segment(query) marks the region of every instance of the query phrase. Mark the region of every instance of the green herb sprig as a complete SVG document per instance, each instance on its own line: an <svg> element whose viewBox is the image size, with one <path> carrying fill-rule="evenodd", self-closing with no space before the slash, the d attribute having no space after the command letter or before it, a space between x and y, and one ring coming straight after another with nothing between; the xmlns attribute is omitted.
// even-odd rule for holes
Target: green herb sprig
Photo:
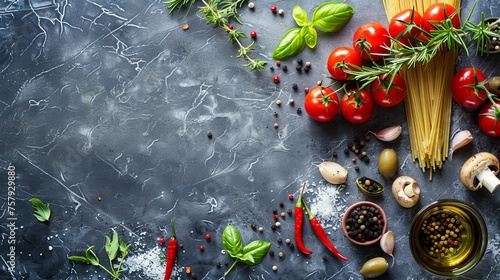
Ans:
<svg viewBox="0 0 500 280"><path fill-rule="evenodd" d="M108 256L109 264L109 269L102 265L98 257L93 249L95 246L88 247L86 251L84 256L69 256L68 259L72 261L81 262L85 262L93 266L99 267L107 273L112 276L114 280L118 280L120 275L123 271L121 267L125 259L128 254L128 250L131 245L125 243L118 237L118 233L113 229L112 239L106 235L105 249ZM117 257L120 251L120 256L118 264L117 263L116 269L113 262Z"/></svg>
<svg viewBox="0 0 500 280"><path fill-rule="evenodd" d="M48 222L50 218L51 212L50 208L48 204L45 204L40 200L36 198L31 198L30 201L34 210L34 215L38 221L43 222Z"/></svg>
<svg viewBox="0 0 500 280"><path fill-rule="evenodd" d="M248 62L244 66L248 67L251 70L259 70L264 69L267 62L252 58L250 54L254 51L253 47L255 42L253 41L247 46L244 45L241 40L247 38L246 34L237 29L232 27L229 22L232 19L241 24L241 23L237 9L241 7L245 0L200 0L203 5L199 7L197 14L200 18L204 18L206 20L206 24L221 28L228 33L228 41L235 43L239 46L238 54L237 58L242 58ZM171 13L175 10L181 10L183 7L188 9L186 15L188 14L190 9L196 0L169 0L164 2Z"/></svg>
<svg viewBox="0 0 500 280"><path fill-rule="evenodd" d="M491 38L498 35L491 31L492 25L487 25L484 21L484 13L481 14L482 18L481 23L477 24L470 21L471 16L478 0L476 0L470 12L460 28L455 28L452 22L453 16L458 16L457 11L446 18L441 22L433 24L435 29L428 32L413 23L408 24L404 21L400 22L407 25L406 30L417 29L425 35L428 39L427 41L415 41L411 45L399 44L398 38L391 38L392 44L389 48L390 52L384 59L384 64L373 63L372 65L359 67L352 65L342 65L343 69L346 73L351 74L350 80L354 80L360 83L360 88L365 87L377 79L380 75L389 76L393 76L397 73L404 67L410 68L414 67L418 64L426 65L442 50L458 51L462 49L469 55L468 48L476 43L476 53L487 53L489 50L482 47L491 44ZM348 69L349 66L355 70Z"/></svg>
<svg viewBox="0 0 500 280"><path fill-rule="evenodd" d="M224 230L222 236L222 240L223 246L226 251L231 257L235 259L233 263L225 273L224 276L226 276L235 266L239 261L247 265L254 265L258 264L267 253L270 247L271 243L266 241L258 240L251 242L245 246L243 246L243 242L240 234L238 230L232 225L228 225Z"/></svg>
<svg viewBox="0 0 500 280"><path fill-rule="evenodd" d="M310 48L314 48L317 43L317 33L316 28L323 32L332 32L340 30L352 17L354 13L354 9L348 4L336 2L326 2L316 7L313 13L311 21L309 21L307 13L303 8L298 5L295 5L292 11L292 16L299 27L292 28L285 33L273 52L272 57L277 60L283 60L294 56L301 52L306 45Z"/></svg>

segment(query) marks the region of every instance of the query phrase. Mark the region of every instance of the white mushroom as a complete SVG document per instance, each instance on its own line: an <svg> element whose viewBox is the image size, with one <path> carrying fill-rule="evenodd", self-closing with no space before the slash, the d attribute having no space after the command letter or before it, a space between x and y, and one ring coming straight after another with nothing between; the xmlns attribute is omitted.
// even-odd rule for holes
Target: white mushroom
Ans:
<svg viewBox="0 0 500 280"><path fill-rule="evenodd" d="M392 193L397 202L403 207L410 208L414 206L418 203L420 194L420 188L416 180L409 176L400 176L393 182L392 187Z"/></svg>
<svg viewBox="0 0 500 280"><path fill-rule="evenodd" d="M495 176L499 173L500 167L499 160L493 154L486 152L482 152L476 154L467 160L463 165L460 173L460 177L463 184L467 189L474 191L484 186L486 188L492 193L500 186L500 180Z"/></svg>

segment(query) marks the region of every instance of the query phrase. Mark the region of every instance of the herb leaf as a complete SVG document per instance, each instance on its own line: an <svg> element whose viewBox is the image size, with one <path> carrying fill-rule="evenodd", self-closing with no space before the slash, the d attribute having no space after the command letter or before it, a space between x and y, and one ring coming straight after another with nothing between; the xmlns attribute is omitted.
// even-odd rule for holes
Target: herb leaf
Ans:
<svg viewBox="0 0 500 280"><path fill-rule="evenodd" d="M241 236L238 230L232 225L228 225L224 230L222 236L222 240L223 246L226 251L230 256L234 258L238 258L242 254L243 250L243 245Z"/></svg>
<svg viewBox="0 0 500 280"><path fill-rule="evenodd" d="M30 201L34 210L34 215L38 221L43 222L49 221L51 213L51 211L48 205L49 204L45 204L40 200L36 198L31 198Z"/></svg>
<svg viewBox="0 0 500 280"><path fill-rule="evenodd" d="M270 242L260 240L254 241L243 247L242 242L241 236L237 229L233 225L228 225L224 230L222 237L223 245L225 249L231 257L235 258L234 262L227 270L224 275L225 276L235 267L238 262L242 262L248 265L254 265L260 262L267 253L270 247Z"/></svg>
<svg viewBox="0 0 500 280"><path fill-rule="evenodd" d="M317 7L314 11L312 18L312 21L315 27L324 32L331 32L336 31L342 28L352 17L354 13L354 9L349 5L344 3L334 2L325 2Z"/></svg>
<svg viewBox="0 0 500 280"><path fill-rule="evenodd" d="M89 264L93 265L94 266L99 266L99 259L95 253L92 249L95 246L90 246L86 251L85 256Z"/></svg>
<svg viewBox="0 0 500 280"><path fill-rule="evenodd" d="M309 22L308 17L306 12L303 8L298 5L293 6L292 15L297 25L301 26L301 27L306 25Z"/></svg>
<svg viewBox="0 0 500 280"><path fill-rule="evenodd" d="M300 53L305 46L305 40L303 36L301 36L301 28L296 27L291 29L285 33L273 52L272 57L277 60L282 60L291 57Z"/></svg>
<svg viewBox="0 0 500 280"><path fill-rule="evenodd" d="M105 237L106 241L105 245L105 249L109 258L111 261L115 259L117 255L119 247L119 240L117 232L113 228L113 235L111 241L110 238L107 236Z"/></svg>
<svg viewBox="0 0 500 280"><path fill-rule="evenodd" d="M243 256L241 257L241 261L246 264L249 265L253 265L258 264L267 253L271 245L271 243L266 241L258 240L256 240L246 245L243 249Z"/></svg>
<svg viewBox="0 0 500 280"><path fill-rule="evenodd" d="M312 27L308 27L307 29L308 31L304 36L305 41L308 47L310 48L314 48L316 45L317 41L317 37L318 37L316 29Z"/></svg>

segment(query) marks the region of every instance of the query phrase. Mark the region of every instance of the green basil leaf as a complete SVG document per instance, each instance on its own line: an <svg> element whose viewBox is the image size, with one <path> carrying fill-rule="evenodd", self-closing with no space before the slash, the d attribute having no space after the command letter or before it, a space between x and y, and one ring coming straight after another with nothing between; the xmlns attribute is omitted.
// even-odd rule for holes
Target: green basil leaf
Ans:
<svg viewBox="0 0 500 280"><path fill-rule="evenodd" d="M316 29L313 27L308 27L308 32L305 34L304 38L306 43L310 48L314 48L316 45L317 41L317 37L318 37Z"/></svg>
<svg viewBox="0 0 500 280"><path fill-rule="evenodd" d="M271 243L266 241L258 240L256 240L246 245L243 249L243 255L240 259L242 262L248 265L253 265L258 264L267 253L271 245Z"/></svg>
<svg viewBox="0 0 500 280"><path fill-rule="evenodd" d="M309 22L308 17L306 12L303 8L298 5L293 6L292 15L294 19L299 26L304 26Z"/></svg>
<svg viewBox="0 0 500 280"><path fill-rule="evenodd" d="M237 258L239 254L242 254L243 250L242 238L238 230L232 225L228 225L224 230L222 236L222 240L223 246L226 251L231 257L236 258Z"/></svg>
<svg viewBox="0 0 500 280"><path fill-rule="evenodd" d="M95 246L90 246L86 251L85 256L87 260L88 263L94 266L99 266L99 259L95 253L92 249Z"/></svg>
<svg viewBox="0 0 500 280"><path fill-rule="evenodd" d="M106 251L108 256L111 261L115 259L117 255L119 247L119 239L116 230L113 230L113 235L111 241L110 239L107 235L106 238L105 249Z"/></svg>
<svg viewBox="0 0 500 280"><path fill-rule="evenodd" d="M317 7L314 11L312 18L313 24L320 30L324 32L331 32L336 31L342 28L352 17L354 13L354 9L349 5L344 3L334 2L325 2Z"/></svg>
<svg viewBox="0 0 500 280"><path fill-rule="evenodd" d="M292 28L284 34L281 40L276 47L272 55L273 59L278 60L283 60L287 58L291 57L301 52L305 45L305 41L304 37L300 35L302 28Z"/></svg>
<svg viewBox="0 0 500 280"><path fill-rule="evenodd" d="M43 222L49 221L51 213L51 212L50 208L48 204L45 204L40 200L36 198L31 198L30 201L34 210L34 215L38 221Z"/></svg>

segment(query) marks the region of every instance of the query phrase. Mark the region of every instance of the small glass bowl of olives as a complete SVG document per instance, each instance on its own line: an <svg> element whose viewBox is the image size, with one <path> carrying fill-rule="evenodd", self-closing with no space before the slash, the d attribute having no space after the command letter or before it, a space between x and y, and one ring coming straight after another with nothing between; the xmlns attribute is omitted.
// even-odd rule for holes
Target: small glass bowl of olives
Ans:
<svg viewBox="0 0 500 280"><path fill-rule="evenodd" d="M457 200L448 199L434 202L426 206L417 213L412 222L410 229L409 240L411 253L418 264L426 270L439 276L454 277L464 274L474 268L482 258L487 247L488 238L486 225L480 213L468 203Z"/></svg>
<svg viewBox="0 0 500 280"><path fill-rule="evenodd" d="M344 234L348 240L355 244L364 246L365 245L370 245L378 242L386 231L387 227L387 222L385 213L381 207L373 202L365 201L361 201L351 205L345 212L342 221L342 227Z"/></svg>

